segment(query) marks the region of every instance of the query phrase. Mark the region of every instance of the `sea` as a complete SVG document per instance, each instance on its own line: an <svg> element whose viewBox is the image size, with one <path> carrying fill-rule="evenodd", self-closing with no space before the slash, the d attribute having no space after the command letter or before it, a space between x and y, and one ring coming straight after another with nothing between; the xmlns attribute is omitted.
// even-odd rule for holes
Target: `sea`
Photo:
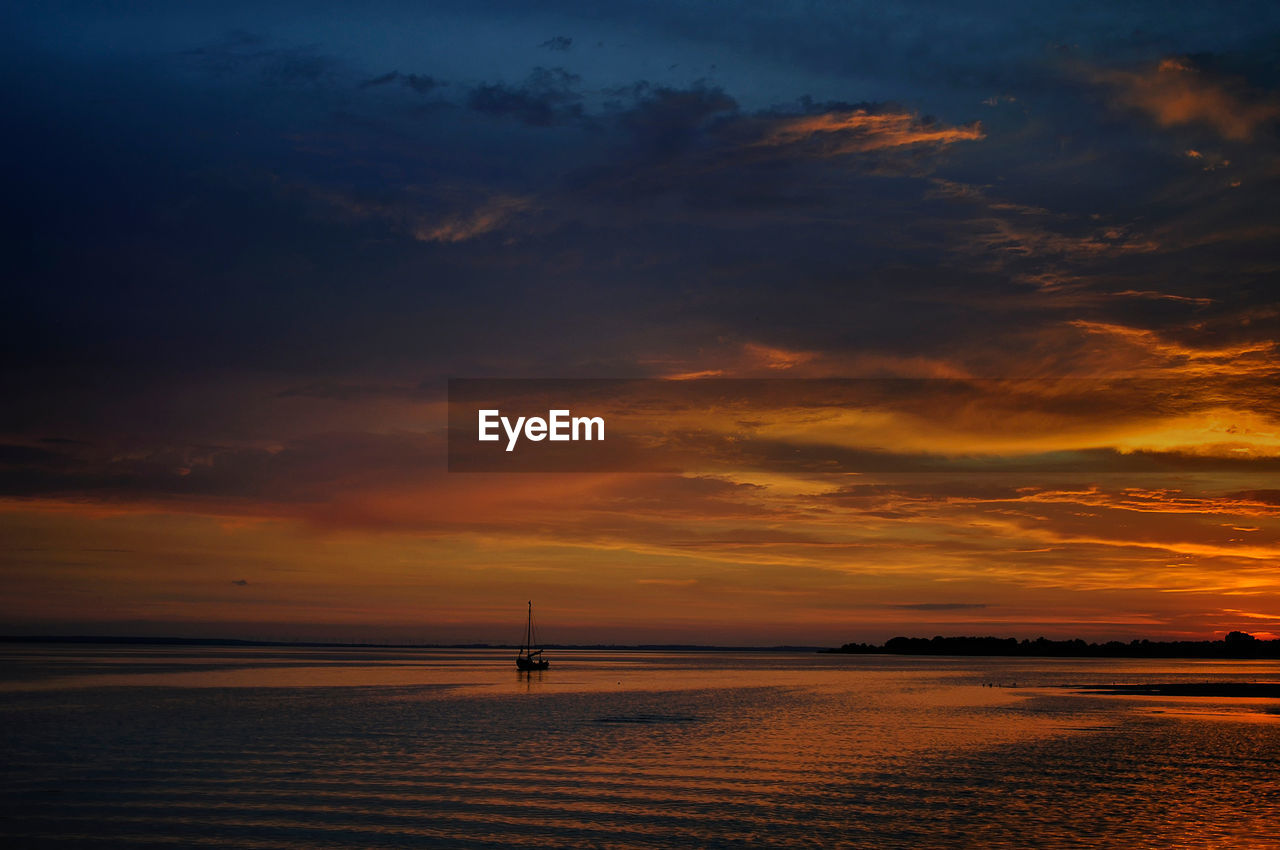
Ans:
<svg viewBox="0 0 1280 850"><path fill-rule="evenodd" d="M1117 695L1090 689L1120 684L1280 681L1277 662L1122 659L1010 659L708 651L549 651L549 670L519 674L511 650L144 646L11 644L0 648L0 847L484 848L758 848L1280 848L1280 703L1275 699Z"/></svg>

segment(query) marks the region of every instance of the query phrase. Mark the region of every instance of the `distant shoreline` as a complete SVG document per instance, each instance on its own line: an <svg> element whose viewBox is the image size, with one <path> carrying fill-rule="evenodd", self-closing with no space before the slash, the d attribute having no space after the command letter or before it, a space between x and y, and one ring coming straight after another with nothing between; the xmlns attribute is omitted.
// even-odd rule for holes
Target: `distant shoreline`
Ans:
<svg viewBox="0 0 1280 850"><path fill-rule="evenodd" d="M1087 643L1080 639L1056 641L1041 637L1034 640L990 637L948 637L918 638L894 637L881 646L851 643L825 652L845 654L887 654L896 655L1021 657L1126 658L1237 659L1280 659L1280 640L1260 640L1249 634L1236 631L1217 641L1153 641L1145 639L1123 642Z"/></svg>

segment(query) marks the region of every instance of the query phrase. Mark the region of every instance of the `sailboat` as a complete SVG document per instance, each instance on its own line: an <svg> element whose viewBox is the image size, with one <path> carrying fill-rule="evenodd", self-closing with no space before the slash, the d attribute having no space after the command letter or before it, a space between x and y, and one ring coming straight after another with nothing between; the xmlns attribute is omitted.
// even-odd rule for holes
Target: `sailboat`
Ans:
<svg viewBox="0 0 1280 850"><path fill-rule="evenodd" d="M535 647L535 636L532 621L532 604L529 600L528 607L528 618L525 639L516 658L516 665L518 670L523 671L544 670L549 667L549 661L541 657L543 650Z"/></svg>

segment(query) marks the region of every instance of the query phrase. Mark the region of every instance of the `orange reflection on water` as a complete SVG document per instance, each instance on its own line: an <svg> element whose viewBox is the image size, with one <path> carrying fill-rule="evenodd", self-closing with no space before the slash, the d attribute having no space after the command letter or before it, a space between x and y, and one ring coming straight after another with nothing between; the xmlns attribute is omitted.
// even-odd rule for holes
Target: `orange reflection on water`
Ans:
<svg viewBox="0 0 1280 850"><path fill-rule="evenodd" d="M0 832L73 843L90 822L101 843L132 847L143 832L175 844L201 839L235 845L264 840L282 848L407 843L520 846L1041 846L1168 847L1193 836L1205 846L1267 847L1277 802L1264 794L1223 793L1223 789L1266 786L1280 752L1280 727L1257 706L1266 723L1221 723L1218 712L1245 713L1240 701L1112 697L1073 690L1084 685L1258 678L1266 666L1253 662L1195 663L1137 660L911 658L778 653L551 651L552 667L528 676L515 672L513 650L29 647L4 650L1 742L13 756L0 771L23 805Z"/></svg>

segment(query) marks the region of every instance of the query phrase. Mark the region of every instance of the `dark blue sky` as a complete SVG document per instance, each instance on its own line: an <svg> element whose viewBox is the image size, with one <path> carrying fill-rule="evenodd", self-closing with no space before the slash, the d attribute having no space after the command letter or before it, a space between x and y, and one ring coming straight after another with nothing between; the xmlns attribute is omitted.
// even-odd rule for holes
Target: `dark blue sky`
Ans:
<svg viewBox="0 0 1280 850"><path fill-rule="evenodd" d="M30 4L7 13L5 73L11 261L4 332L8 357L26 366L117 364L132 370L265 369L306 373L385 371L426 380L450 373L634 372L655 356L693 359L714 340L829 350L940 354L999 342L1018 352L1035 326L1082 318L1171 329L1267 301L1258 266L1274 259L1263 245L1231 245L1232 270L1223 275L1221 250L1186 243L1266 217L1274 179L1276 11L1269 3L1223 11L1202 3L1113 9L1110 4L805 4L783 11L774 4L482 4L155 4ZM968 140L862 144L840 154L838 131L760 145L788 119L855 112L910 116L910 128L981 128ZM1166 125L1141 90L1171 56L1188 67L1165 87L1195 87L1258 112L1241 133L1223 129L1208 102ZM1115 296L1126 291L1216 299L1208 311L1154 296Z"/></svg>

